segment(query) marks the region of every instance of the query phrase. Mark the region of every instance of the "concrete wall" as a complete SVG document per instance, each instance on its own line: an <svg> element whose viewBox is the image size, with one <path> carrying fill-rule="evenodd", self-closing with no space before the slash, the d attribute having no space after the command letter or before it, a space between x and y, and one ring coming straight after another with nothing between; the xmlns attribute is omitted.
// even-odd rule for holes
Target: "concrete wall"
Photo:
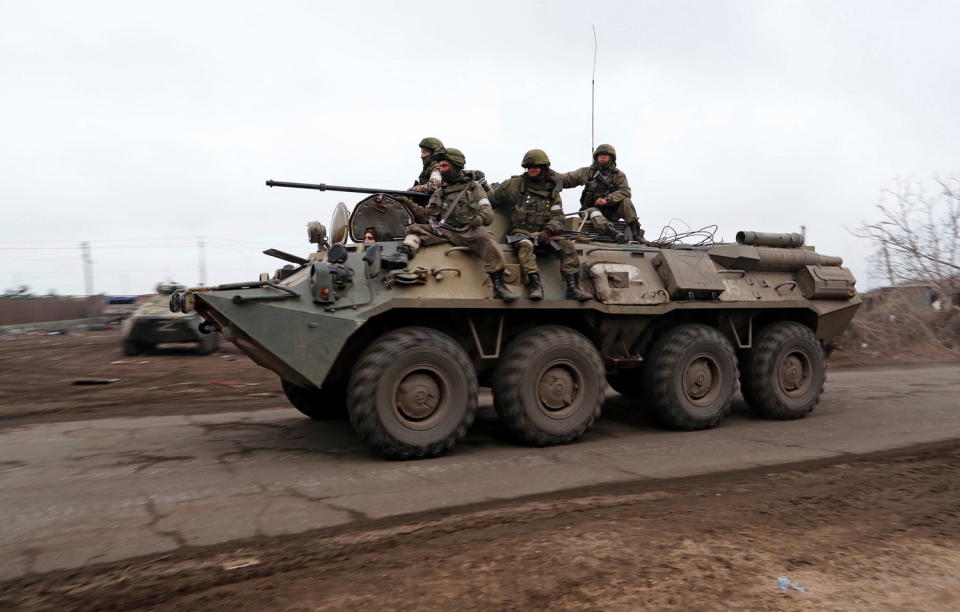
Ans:
<svg viewBox="0 0 960 612"><path fill-rule="evenodd" d="M10 325L15 324L78 319L101 316L103 308L103 299L100 295L87 298L10 298L0 299L0 325Z"/></svg>

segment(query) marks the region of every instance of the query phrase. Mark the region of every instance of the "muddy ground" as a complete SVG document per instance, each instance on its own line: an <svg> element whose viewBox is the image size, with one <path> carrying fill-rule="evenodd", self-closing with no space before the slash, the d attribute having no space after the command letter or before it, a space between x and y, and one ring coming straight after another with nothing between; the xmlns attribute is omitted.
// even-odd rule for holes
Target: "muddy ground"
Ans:
<svg viewBox="0 0 960 612"><path fill-rule="evenodd" d="M391 609L526 610L745 609L756 610L956 610L960 605L960 446L955 442L935 447L828 462L568 492L540 499L505 503L293 537L264 539L205 549L189 549L118 565L26 578L0 586L0 607L15 609L70 609L295 610Z"/></svg>
<svg viewBox="0 0 960 612"><path fill-rule="evenodd" d="M340 610L344 609L579 610L634 610L639 609L960 610L960 443L953 441L935 446L681 479L608 486L378 521L360 520L345 526L293 536L261 538L208 547L190 547L119 563L31 576L0 584L0 609ZM123 357L116 330L52 335L0 336L0 428L47 420L80 420L114 415L181 414L274 407L284 402L274 377L228 347L206 358L189 355L189 348L168 348L140 357ZM79 379L119 379L106 385L74 386Z"/></svg>
<svg viewBox="0 0 960 612"><path fill-rule="evenodd" d="M167 344L141 356L130 357L123 355L119 330L89 331L74 328L64 335L41 332L0 335L0 427L17 423L113 416L185 414L275 407L282 394L277 376L256 365L229 343L221 342L218 352L205 356L194 355L194 344ZM79 381L100 382L105 384L75 384Z"/></svg>

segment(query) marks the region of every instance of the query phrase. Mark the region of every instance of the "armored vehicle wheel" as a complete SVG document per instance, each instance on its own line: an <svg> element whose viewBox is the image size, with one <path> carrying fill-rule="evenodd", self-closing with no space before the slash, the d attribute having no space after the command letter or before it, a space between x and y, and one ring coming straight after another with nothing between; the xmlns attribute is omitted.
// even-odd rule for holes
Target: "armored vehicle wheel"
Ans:
<svg viewBox="0 0 960 612"><path fill-rule="evenodd" d="M207 355L213 353L218 347L218 339L216 334L212 333L208 333L203 335L197 342L196 353L199 355Z"/></svg>
<svg viewBox="0 0 960 612"><path fill-rule="evenodd" d="M123 340L123 351L126 356L135 356L152 350L156 347L156 343L143 341L126 339L127 340Z"/></svg>
<svg viewBox="0 0 960 612"><path fill-rule="evenodd" d="M626 397L633 398L639 398L643 396L641 380L642 372L640 369L631 369L617 372L607 376L607 381L612 388L620 394Z"/></svg>
<svg viewBox="0 0 960 612"><path fill-rule="evenodd" d="M767 326L758 333L752 348L741 361L743 369L741 387L745 401L757 413L765 417L785 420L801 418L811 412L819 400L825 380L825 356L822 346L813 333L807 326L792 321L782 321Z"/></svg>
<svg viewBox="0 0 960 612"><path fill-rule="evenodd" d="M322 420L338 419L346 415L345 405L346 399L345 388L341 385L335 385L330 388L318 389L310 389L298 386L285 380L281 380L283 391L290 403L303 414L313 419Z"/></svg>
<svg viewBox="0 0 960 612"><path fill-rule="evenodd" d="M143 350L139 342L134 340L123 340L123 351L124 355L129 356L136 356L141 354Z"/></svg>
<svg viewBox="0 0 960 612"><path fill-rule="evenodd" d="M735 353L728 339L713 327L697 324L688 324L673 328L657 341L644 368L643 387L649 391L648 398L663 423L668 427L685 430L712 428L728 414L736 387L738 372Z"/></svg>
<svg viewBox="0 0 960 612"><path fill-rule="evenodd" d="M368 346L355 364L348 387L347 406L351 424L359 437L371 447L390 458L407 459L437 456L451 449L466 433L476 414L478 385L473 365L463 348L445 334L434 329L419 327L406 327L389 332Z"/></svg>
<svg viewBox="0 0 960 612"><path fill-rule="evenodd" d="M540 326L525 332L512 341L500 359L494 377L493 387L494 403L500 418L515 436L525 442L540 446L568 443L580 437L599 416L604 397L605 369L596 347L582 334L564 326Z"/></svg>

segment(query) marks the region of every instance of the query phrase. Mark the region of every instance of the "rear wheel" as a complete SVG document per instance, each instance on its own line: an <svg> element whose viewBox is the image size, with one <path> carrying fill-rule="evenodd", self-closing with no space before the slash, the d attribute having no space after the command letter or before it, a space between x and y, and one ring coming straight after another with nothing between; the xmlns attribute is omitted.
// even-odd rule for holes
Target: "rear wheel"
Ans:
<svg viewBox="0 0 960 612"><path fill-rule="evenodd" d="M135 340L125 339L122 344L123 346L123 351L124 355L129 356L135 356L139 355L144 352L144 349L140 342Z"/></svg>
<svg viewBox="0 0 960 612"><path fill-rule="evenodd" d="M650 392L646 396L664 424L674 429L693 430L713 427L729 413L736 386L738 372L735 353L728 339L715 328L698 324L687 324L671 329L655 343L644 368L643 387Z"/></svg>
<svg viewBox="0 0 960 612"><path fill-rule="evenodd" d="M419 327L406 327L389 332L367 347L354 366L347 395L347 406L352 426L360 438L372 448L390 458L407 459L437 456L449 450L464 437L476 414L478 386L473 365L463 348L447 335L434 329Z"/></svg>
<svg viewBox="0 0 960 612"><path fill-rule="evenodd" d="M741 382L742 393L747 404L757 413L768 418L787 420L800 418L810 413L818 402L825 382L825 355L822 347L810 328L792 321L781 321L767 326L758 333L752 348L742 359L743 372Z"/></svg>
<svg viewBox="0 0 960 612"><path fill-rule="evenodd" d="M604 397L604 367L598 351L592 343L581 334L569 328L560 326L541 326L523 333L512 342L501 357L495 373L493 387L495 407L501 419L516 437L525 442L540 446L568 443L580 437L599 416Z"/></svg>
<svg viewBox="0 0 960 612"><path fill-rule="evenodd" d="M346 399L344 385L325 385L323 389L309 388L302 387L285 380L281 380L282 387L285 395L292 405L303 414L313 419L326 420L342 418L346 413L345 403Z"/></svg>

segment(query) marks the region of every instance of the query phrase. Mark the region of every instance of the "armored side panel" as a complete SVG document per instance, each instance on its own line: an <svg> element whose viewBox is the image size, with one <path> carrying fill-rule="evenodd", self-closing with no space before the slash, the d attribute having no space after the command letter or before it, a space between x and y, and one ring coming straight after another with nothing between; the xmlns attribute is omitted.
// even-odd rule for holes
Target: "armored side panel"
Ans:
<svg viewBox="0 0 960 612"><path fill-rule="evenodd" d="M807 266L798 271L797 278L798 285L804 296L808 299L831 299L846 300L852 298L856 293L854 286L856 280L848 268L837 267Z"/></svg>
<svg viewBox="0 0 960 612"><path fill-rule="evenodd" d="M691 295L697 298L708 298L725 290L725 286L707 252L706 251L684 250L669 251L665 250L658 254L653 260L653 265L666 285L667 291L672 299L687 297Z"/></svg>

